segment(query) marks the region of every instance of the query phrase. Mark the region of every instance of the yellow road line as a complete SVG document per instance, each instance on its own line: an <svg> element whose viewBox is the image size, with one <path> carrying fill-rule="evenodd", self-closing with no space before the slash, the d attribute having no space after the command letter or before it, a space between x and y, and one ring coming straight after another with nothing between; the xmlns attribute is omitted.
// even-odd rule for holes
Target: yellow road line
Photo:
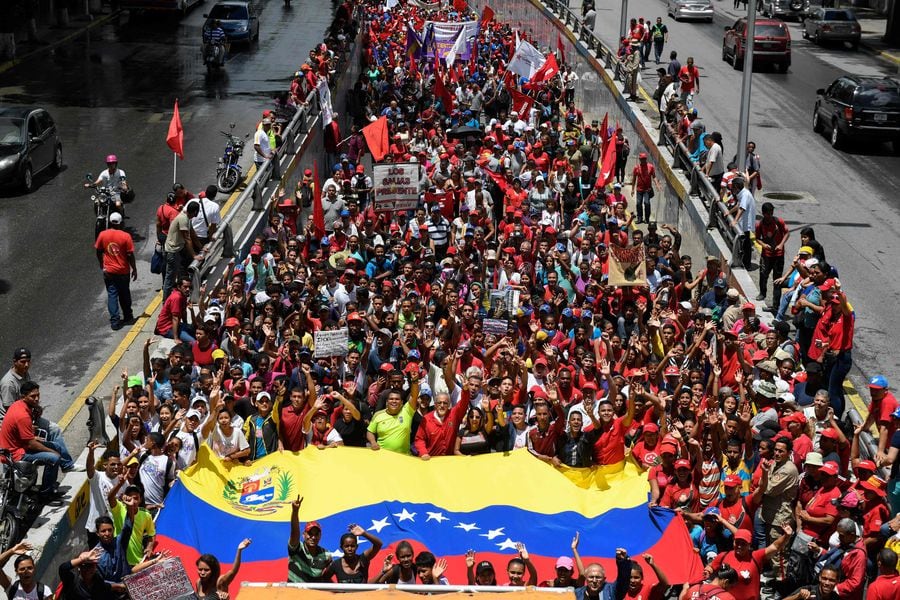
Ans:
<svg viewBox="0 0 900 600"><path fill-rule="evenodd" d="M84 388L76 397L58 422L61 429L65 430L72 422L80 411L88 397L95 394L100 386L109 375L141 332L144 326L162 302L162 291L159 291L151 300L142 314L131 327L126 335ZM222 213L227 215L242 191L239 189L232 193L228 200L222 205ZM256 170L255 163L248 171L245 181L251 179Z"/></svg>
<svg viewBox="0 0 900 600"><path fill-rule="evenodd" d="M644 99L648 105L655 114L659 114L658 106L655 101L642 86L638 86L639 93Z"/></svg>
<svg viewBox="0 0 900 600"><path fill-rule="evenodd" d="M849 399L851 403L860 415L864 422L868 415L868 409L860 394L850 380L846 379L844 382L843 387L845 398Z"/></svg>

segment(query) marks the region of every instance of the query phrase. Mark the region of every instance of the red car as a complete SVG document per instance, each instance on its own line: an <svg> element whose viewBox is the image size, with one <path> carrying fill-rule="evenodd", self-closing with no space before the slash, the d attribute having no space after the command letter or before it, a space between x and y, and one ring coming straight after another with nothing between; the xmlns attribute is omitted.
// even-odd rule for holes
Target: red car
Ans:
<svg viewBox="0 0 900 600"><path fill-rule="evenodd" d="M755 28L753 58L754 66L761 64L777 64L782 73L787 73L791 63L791 40L789 31L784 22L774 19L766 19L761 18L755 20ZM747 39L747 18L740 18L734 25L725 27L722 49L722 59L731 63L736 70L741 70L743 66Z"/></svg>

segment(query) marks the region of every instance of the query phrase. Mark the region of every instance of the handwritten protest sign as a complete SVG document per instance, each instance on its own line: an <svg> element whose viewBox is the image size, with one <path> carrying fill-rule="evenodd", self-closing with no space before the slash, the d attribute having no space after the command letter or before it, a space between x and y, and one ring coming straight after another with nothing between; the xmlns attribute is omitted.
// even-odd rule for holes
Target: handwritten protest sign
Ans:
<svg viewBox="0 0 900 600"><path fill-rule="evenodd" d="M508 324L508 320L500 319L486 318L483 322L483 330L485 334L492 335L498 335L503 336L507 334Z"/></svg>
<svg viewBox="0 0 900 600"><path fill-rule="evenodd" d="M419 195L419 165L415 163L395 163L397 164L374 165L374 211L379 212L391 212L413 210L417 207Z"/></svg>
<svg viewBox="0 0 900 600"><path fill-rule="evenodd" d="M136 600L183 600L196 598L191 582L180 559L173 557L153 565L137 573L125 577L123 581L130 597Z"/></svg>
<svg viewBox="0 0 900 600"><path fill-rule="evenodd" d="M320 358L336 356L346 356L348 353L348 328L315 332L314 337L315 350L314 354L315 358Z"/></svg>

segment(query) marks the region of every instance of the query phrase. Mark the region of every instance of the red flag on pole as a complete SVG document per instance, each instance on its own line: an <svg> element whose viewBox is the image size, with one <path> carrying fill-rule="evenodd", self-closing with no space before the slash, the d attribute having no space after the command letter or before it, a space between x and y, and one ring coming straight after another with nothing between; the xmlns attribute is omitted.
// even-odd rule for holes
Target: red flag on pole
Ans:
<svg viewBox="0 0 900 600"><path fill-rule="evenodd" d="M482 29L489 23L493 20L495 13L491 7L486 5L483 10L480 21L480 26Z"/></svg>
<svg viewBox="0 0 900 600"><path fill-rule="evenodd" d="M530 111L533 105L534 101L532 98L515 89L507 89L511 97L512 108L523 120L527 121L530 115Z"/></svg>
<svg viewBox="0 0 900 600"><path fill-rule="evenodd" d="M547 58L542 66L534 74L529 80L529 84L534 84L549 80L554 76L559 73L559 67L556 59L554 55L550 54Z"/></svg>
<svg viewBox="0 0 900 600"><path fill-rule="evenodd" d="M435 59L435 78L434 91L435 97L440 99L443 105L446 114L451 114L453 107L453 96L445 86L440 68L440 60L436 54Z"/></svg>
<svg viewBox="0 0 900 600"><path fill-rule="evenodd" d="M183 160L183 129L180 117L177 98L174 107L174 113L169 125L166 141L168 146L179 158Z"/></svg>
<svg viewBox="0 0 900 600"><path fill-rule="evenodd" d="M453 0L453 7L459 12L466 12L468 8L468 4L467 4L466 0Z"/></svg>
<svg viewBox="0 0 900 600"><path fill-rule="evenodd" d="M313 218L314 232L317 239L322 239L325 235L324 209L322 203L322 198L319 174L316 160L314 160L313 170L314 172L314 188L313 192L314 196L313 203Z"/></svg>
<svg viewBox="0 0 900 600"><path fill-rule="evenodd" d="M564 44L560 34L558 31L557 36L557 47L559 55L559 59L564 65L567 61L566 60Z"/></svg>
<svg viewBox="0 0 900 600"><path fill-rule="evenodd" d="M388 125L386 116L382 116L362 129L362 132L367 144L368 148L372 155L375 162L380 162L388 152L389 148L389 144Z"/></svg>
<svg viewBox="0 0 900 600"><path fill-rule="evenodd" d="M617 156L616 144L610 139L602 149L601 166L600 172L597 179L596 188L602 188L609 184L613 179Z"/></svg>

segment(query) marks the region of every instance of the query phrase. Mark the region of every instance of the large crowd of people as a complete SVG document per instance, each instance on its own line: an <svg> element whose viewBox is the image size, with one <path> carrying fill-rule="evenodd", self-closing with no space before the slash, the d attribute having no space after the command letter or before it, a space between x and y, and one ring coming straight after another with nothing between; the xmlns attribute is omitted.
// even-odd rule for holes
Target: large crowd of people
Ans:
<svg viewBox="0 0 900 600"><path fill-rule="evenodd" d="M506 71L521 31L455 6L432 9L409 5L341 4L327 41L311 50L282 101L288 107L303 103L320 78L334 77L336 61L359 27L363 30L362 71L349 94L350 136L328 149L336 162L322 185L307 170L294 193L273 204L268 226L219 282L204 287L197 306L189 302L193 284L182 268L203 249L195 225L201 208L183 188L167 204L165 299L154 330L175 343L168 351L154 350L157 337L144 340L143 377L125 374L110 396L108 414L118 431L118 450L89 445L90 508L87 550L59 568L62 598L115 598L124 576L166 558L155 551L153 521L178 473L195 462L203 444L225 462L249 464L271 453L346 445L429 458L522 450L553 466L588 467L633 461L647 474L650 506L670 508L684 517L706 578L673 590L650 554L634 560L617 551L617 573L608 577L600 564L583 565L574 539L571 557L560 557L555 573L538 573L521 546L499 579L492 564L467 555L467 583L572 586L580 599L647 598L667 592L689 599L826 598L898 598L900 409L885 376L869 381L870 414L863 426L848 425L841 386L853 341L855 315L824 249L808 228L787 275L778 280L777 319L769 325L727 280L720 258L683 255L678 230L652 220L650 199L656 176L643 153L610 176L602 171L603 151L628 147L623 131L585 118L574 102L571 68L560 55L560 72L537 82ZM359 527L339 538L343 557L332 557L320 544L323 529L313 521L301 527L294 503L289 544L290 580L447 584L445 560L401 542L385 562L369 570L381 540ZM43 494L56 496L56 470L76 468L54 423L39 423L39 388L28 376L31 353L21 347L0 384L4 414L0 445L18 459L45 464ZM364 127L385 116L390 138L382 162L419 164L421 201L413 211L376 212ZM430 48L411 48L408 30L427 31L426 21L482 20L469 57L448 66L426 56ZM248 539L225 574L211 554L197 560L197 590L201 598L225 598ZM642 246L647 282L633 287L609 284L610 252ZM11 598L43 597L25 541L0 556L0 564L18 554ZM348 345L335 356L319 357L315 333L346 328ZM786 235L763 206L763 244L783 253ZM753 190L752 173L738 169L728 183L736 197ZM863 456L859 437L873 426L878 431L876 456ZM480 130L478 136L454 136L459 127ZM372 543L357 555L357 535ZM645 583L642 563L656 572ZM323 219L308 209L321 201Z"/></svg>

